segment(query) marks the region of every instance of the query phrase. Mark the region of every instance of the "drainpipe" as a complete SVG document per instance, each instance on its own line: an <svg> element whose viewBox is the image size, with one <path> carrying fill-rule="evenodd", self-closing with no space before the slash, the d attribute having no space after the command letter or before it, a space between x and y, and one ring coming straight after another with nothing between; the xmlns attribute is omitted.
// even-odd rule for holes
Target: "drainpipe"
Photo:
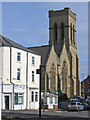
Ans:
<svg viewBox="0 0 90 120"><path fill-rule="evenodd" d="M26 109L28 109L29 103L29 90L28 83L29 85L28 80L28 53L27 51L26 60L27 60L26 65Z"/></svg>
<svg viewBox="0 0 90 120"><path fill-rule="evenodd" d="M13 86L12 99L12 103L13 109L14 111L14 83L12 81L12 48L10 46L10 82Z"/></svg>
<svg viewBox="0 0 90 120"><path fill-rule="evenodd" d="M1 88L0 89L2 89L0 91L1 92L1 101L0 104L1 104L1 109L3 109L3 102L2 102L3 101L3 46L1 45L0 47L1 47L1 58L2 58L2 60L1 60L2 63L1 63L1 69L2 69L1 71L1 78L0 79ZM2 102L2 103L1 102Z"/></svg>

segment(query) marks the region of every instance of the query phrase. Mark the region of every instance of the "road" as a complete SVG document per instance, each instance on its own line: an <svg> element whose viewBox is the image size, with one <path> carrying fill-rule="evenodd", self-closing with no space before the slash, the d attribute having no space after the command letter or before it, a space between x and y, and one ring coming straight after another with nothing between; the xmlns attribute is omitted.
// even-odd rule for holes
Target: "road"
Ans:
<svg viewBox="0 0 90 120"><path fill-rule="evenodd" d="M42 118L41 116L42 120L44 120L48 118L52 120L54 119L55 120L68 120L66 119L73 120L71 119L76 120L85 120L90 119L90 111L78 111L80 112L76 111L70 111L56 110L45 110L45 112L42 112ZM2 120L13 120L11 119L16 120L21 120L19 119L24 120L30 120L28 119L33 120L39 120L38 117L39 119L39 114L38 116L39 112L36 110L30 110L16 111L11 111L6 110L2 111Z"/></svg>

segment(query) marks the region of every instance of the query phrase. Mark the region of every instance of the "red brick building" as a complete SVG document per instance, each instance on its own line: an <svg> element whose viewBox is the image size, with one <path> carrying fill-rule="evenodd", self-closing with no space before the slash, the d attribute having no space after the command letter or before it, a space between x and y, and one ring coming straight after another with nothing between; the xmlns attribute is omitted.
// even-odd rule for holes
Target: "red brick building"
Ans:
<svg viewBox="0 0 90 120"><path fill-rule="evenodd" d="M90 97L90 75L88 75L88 77L81 82L81 92L82 98L84 95L85 100L87 97ZM83 93L83 91L84 91L84 92Z"/></svg>

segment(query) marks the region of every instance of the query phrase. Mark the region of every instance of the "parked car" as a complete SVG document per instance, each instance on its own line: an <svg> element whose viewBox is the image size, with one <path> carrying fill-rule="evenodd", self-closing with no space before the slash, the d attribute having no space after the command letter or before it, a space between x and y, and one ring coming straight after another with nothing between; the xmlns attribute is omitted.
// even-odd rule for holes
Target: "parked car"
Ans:
<svg viewBox="0 0 90 120"><path fill-rule="evenodd" d="M88 98L84 101L89 102L90 102L90 98Z"/></svg>
<svg viewBox="0 0 90 120"><path fill-rule="evenodd" d="M84 101L88 104L88 109L90 109L90 98L88 98Z"/></svg>
<svg viewBox="0 0 90 120"><path fill-rule="evenodd" d="M69 102L68 106L68 110L79 110L77 111L81 110L84 110L84 105L83 107L82 103L78 102Z"/></svg>
<svg viewBox="0 0 90 120"><path fill-rule="evenodd" d="M72 98L67 101L72 102L82 102L85 101L81 98L80 97L80 96L75 95L77 96L72 96Z"/></svg>
<svg viewBox="0 0 90 120"><path fill-rule="evenodd" d="M85 110L89 109L89 107L88 103L82 103L84 107L84 111Z"/></svg>

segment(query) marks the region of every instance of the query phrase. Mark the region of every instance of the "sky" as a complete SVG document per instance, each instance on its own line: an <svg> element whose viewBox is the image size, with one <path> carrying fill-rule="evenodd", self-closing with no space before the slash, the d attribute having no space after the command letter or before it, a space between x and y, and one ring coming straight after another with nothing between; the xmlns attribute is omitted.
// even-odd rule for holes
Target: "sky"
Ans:
<svg viewBox="0 0 90 120"><path fill-rule="evenodd" d="M51 10L60 10L65 8L63 7L71 7L69 8L73 11L72 12L76 13L77 17L76 24L76 28L77 34L76 32L77 50L79 58L79 65L80 79L82 82L82 73L86 74L83 76L86 78L88 74L88 3L82 2L75 2L71 3L61 2L23 2L3 2L2 5L2 35L3 35L16 42L26 47L37 46L43 45L47 45L49 40L49 26L48 11Z"/></svg>

